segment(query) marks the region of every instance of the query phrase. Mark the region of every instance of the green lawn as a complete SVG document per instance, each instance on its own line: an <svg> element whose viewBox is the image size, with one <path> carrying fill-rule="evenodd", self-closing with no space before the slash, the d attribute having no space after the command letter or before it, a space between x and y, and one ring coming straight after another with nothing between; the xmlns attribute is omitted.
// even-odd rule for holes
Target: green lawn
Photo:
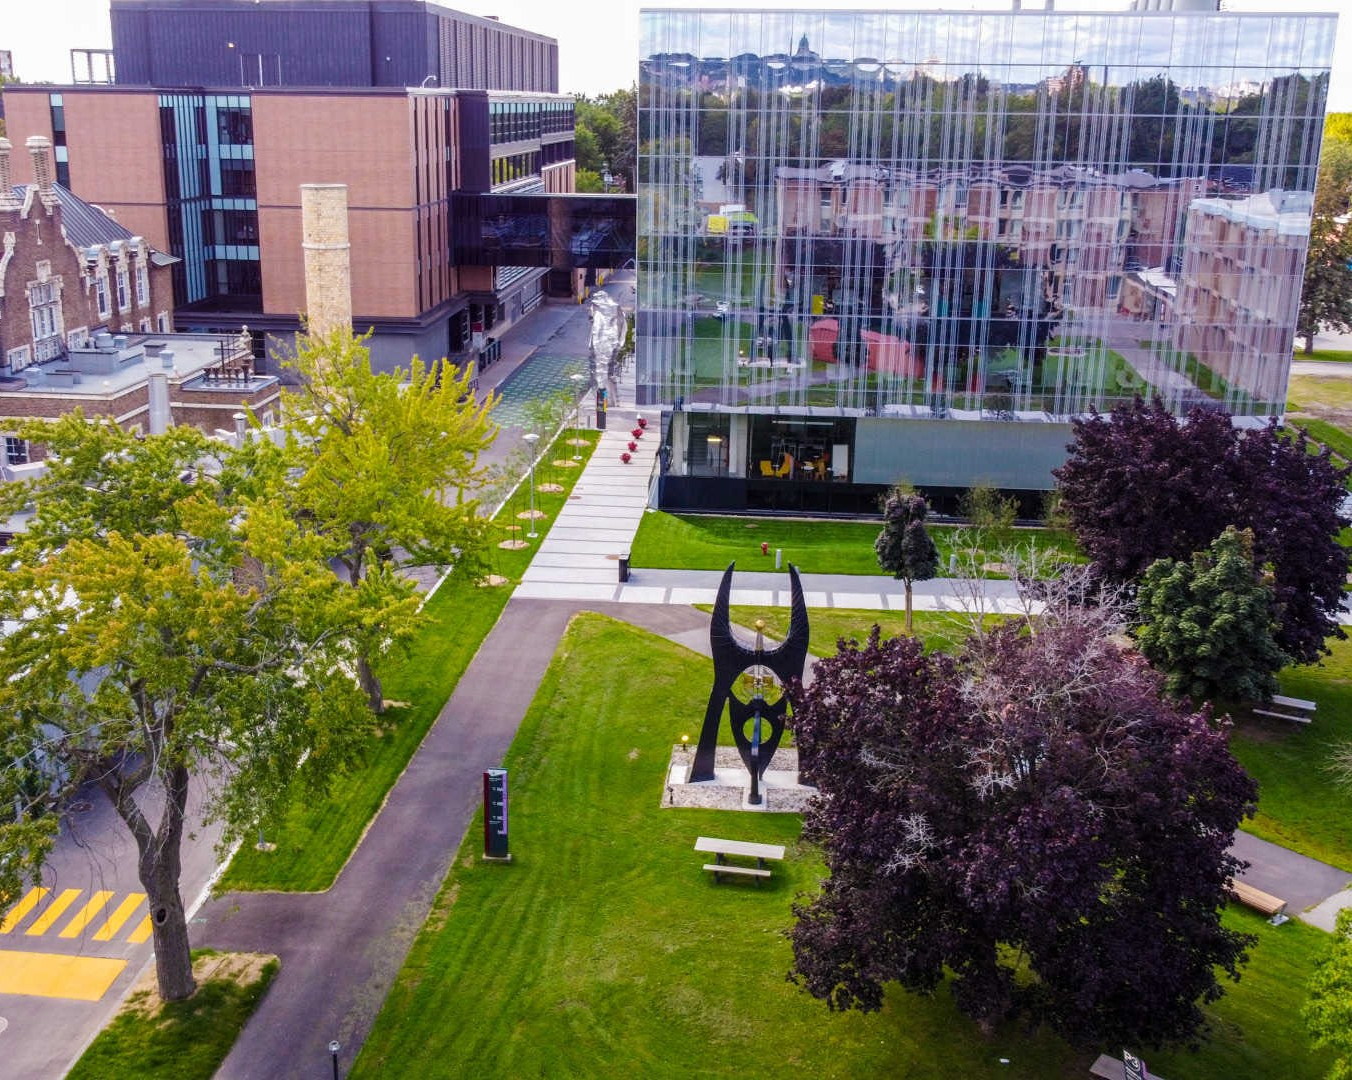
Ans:
<svg viewBox="0 0 1352 1080"><path fill-rule="evenodd" d="M1310 353L1306 353L1301 349L1297 349L1292 357L1296 361L1337 362L1352 363L1352 351L1342 350L1331 350L1317 349Z"/></svg>
<svg viewBox="0 0 1352 1080"><path fill-rule="evenodd" d="M1345 462L1352 461L1352 433L1328 421L1301 416L1289 418L1289 423L1304 429L1311 439L1326 446L1339 458Z"/></svg>
<svg viewBox="0 0 1352 1080"><path fill-rule="evenodd" d="M1236 756L1260 785L1259 813L1244 826L1251 833L1352 872L1352 790L1336 785L1326 768L1333 745L1352 740L1352 641L1330 642L1334 653L1319 667L1290 667L1279 675L1283 694L1317 702L1318 708L1312 723L1305 725L1263 718L1242 719L1231 741Z"/></svg>
<svg viewBox="0 0 1352 1080"><path fill-rule="evenodd" d="M403 656L389 657L380 669L387 699L408 704L390 710L361 767L335 781L332 794L326 799L296 801L282 822L265 822L264 836L277 850L260 854L251 843L242 845L219 884L222 891L255 890L318 891L329 887L426 733L501 612L541 540L518 552L491 547L492 570L509 580L491 588L453 579L442 586L424 609L429 621ZM563 493L536 493L536 506L546 514L537 528L542 539L586 461L573 470L537 466L537 485L550 481L565 487ZM522 487L495 520L505 525L521 522L516 513L528 508L528 492ZM572 456L562 440L540 456L543 461ZM582 450L589 457L598 435L583 431L592 445ZM498 536L524 536L525 530L510 534L503 529ZM572 427L563 431L563 440L573 437Z"/></svg>
<svg viewBox="0 0 1352 1080"><path fill-rule="evenodd" d="M242 978L217 975L203 978L202 971L216 963L231 964L242 957L215 954L210 950L193 950L194 969L198 976L198 990L189 1000L167 1004L154 1016L148 1015L144 1005L153 995L148 991L135 992L112 1021L98 1035L68 1075L71 1080L158 1080L207 1080L214 1075L278 970L278 959L270 958Z"/></svg>
<svg viewBox="0 0 1352 1080"><path fill-rule="evenodd" d="M1075 1078L1084 1077L1091 1054L1076 1053L1054 1038L1008 1026L988 1038L958 1014L944 990L928 998L892 991L878 1014L834 1013L784 979L792 958L785 935L795 894L812 890L824 869L814 849L798 841L798 817L659 808L670 745L704 710L709 664L680 647L598 616L581 616L567 634L505 762L512 773L512 864L481 863L478 820L474 824L353 1069L352 1076L611 1077L769 1076L950 1078L954 1077ZM1199 1052L1147 1055L1151 1064L1179 1080L1244 1077L1316 1078L1329 1059L1308 1053L1296 1019L1305 980L1324 935L1297 925L1273 929L1244 912L1227 917L1261 936L1253 970L1211 1012L1219 1037ZM699 833L785 843L789 857L764 887L713 883L691 845ZM660 709L634 707L637 700L662 702Z"/></svg>
<svg viewBox="0 0 1352 1080"><path fill-rule="evenodd" d="M1292 375L1289 381L1287 411L1293 413L1307 411L1312 406L1323 406L1346 409L1352 407L1352 379L1338 376L1322 376Z"/></svg>
<svg viewBox="0 0 1352 1080"><path fill-rule="evenodd" d="M721 570L735 559L741 571L773 570L773 551L782 549L784 564L791 562L805 573L880 575L873 544L881 528L881 522L834 521L649 513L644 516L631 550L631 563L634 567ZM1070 557L1075 557L1072 538L1063 531L1038 528L1012 530L1011 540L1020 545L1035 541L1041 547L1052 547ZM929 531L940 551L941 567L947 567L956 527L931 525ZM761 555L760 544L769 544L770 555ZM999 543L992 543L991 559Z"/></svg>
<svg viewBox="0 0 1352 1080"><path fill-rule="evenodd" d="M809 651L816 656L835 656L840 638L865 642L873 625L879 625L883 640L905 632L905 612L815 608L809 610ZM970 633L972 622L965 614L953 612L918 612L913 612L913 632L923 641L926 651L954 651ZM758 608L746 606L731 606L730 616L733 623L749 628L759 619L765 620L765 634L778 641L788 634L789 608ZM712 611L712 605L696 605L703 610ZM986 616L988 625L1000 617Z"/></svg>

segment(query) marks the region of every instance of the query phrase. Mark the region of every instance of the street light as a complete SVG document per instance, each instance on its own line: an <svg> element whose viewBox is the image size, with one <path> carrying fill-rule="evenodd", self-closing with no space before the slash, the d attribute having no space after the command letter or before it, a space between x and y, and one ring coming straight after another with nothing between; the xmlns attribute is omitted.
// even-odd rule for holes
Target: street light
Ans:
<svg viewBox="0 0 1352 1080"><path fill-rule="evenodd" d="M338 1054L341 1048L340 1044L337 1040L333 1040L327 1045L331 1056L333 1076L333 1080L339 1080L338 1061Z"/></svg>
<svg viewBox="0 0 1352 1080"><path fill-rule="evenodd" d="M580 448L580 406L583 393L574 391L575 400L574 453L572 460L581 461ZM572 372L569 377L577 387L586 376L581 372Z"/></svg>
<svg viewBox="0 0 1352 1080"><path fill-rule="evenodd" d="M538 534L535 527L535 512L534 495L535 491L534 470L536 444L540 437L538 433L530 432L524 434L523 438L530 447L530 530L526 536L530 539L537 538Z"/></svg>

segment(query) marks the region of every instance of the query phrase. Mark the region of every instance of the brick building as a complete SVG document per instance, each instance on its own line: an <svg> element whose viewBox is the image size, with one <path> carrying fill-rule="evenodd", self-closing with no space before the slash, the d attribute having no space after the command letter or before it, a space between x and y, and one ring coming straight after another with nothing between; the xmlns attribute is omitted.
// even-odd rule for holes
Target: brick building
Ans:
<svg viewBox="0 0 1352 1080"><path fill-rule="evenodd" d="M245 404L266 415L280 392L277 378L254 373L251 352L237 338L173 334L171 267L176 260L52 180L51 146L45 137L33 136L26 141L35 183L12 187L12 144L0 138L0 433L5 441L0 476L13 479L41 450L29 447L17 434L17 422L33 418L56 418L79 406L88 416L106 416L129 428L154 431L173 423L191 424L208 431L234 428L234 415Z"/></svg>
<svg viewBox="0 0 1352 1080"><path fill-rule="evenodd" d="M70 346L83 346L96 332L169 332L172 328L172 299L169 265L174 261L138 235L53 182L50 141L39 135L26 140L35 183L13 187L10 140L0 140L0 234L3 238L0 275L0 375L17 376L34 364L62 357Z"/></svg>
<svg viewBox="0 0 1352 1080"><path fill-rule="evenodd" d="M552 39L415 0L334 4L325 0L266 5L174 0L112 0L117 86L8 86L3 93L11 130L44 135L55 147L57 182L105 208L151 244L181 259L173 269L176 326L231 334L247 323L260 343L264 332L289 341L303 308L301 184L346 184L349 193L354 327L374 330L373 359L381 367L406 362L410 354L466 360L543 298L550 272L538 267L456 265L450 241L453 197L458 193L562 193L574 190L573 101L557 93L557 45Z"/></svg>

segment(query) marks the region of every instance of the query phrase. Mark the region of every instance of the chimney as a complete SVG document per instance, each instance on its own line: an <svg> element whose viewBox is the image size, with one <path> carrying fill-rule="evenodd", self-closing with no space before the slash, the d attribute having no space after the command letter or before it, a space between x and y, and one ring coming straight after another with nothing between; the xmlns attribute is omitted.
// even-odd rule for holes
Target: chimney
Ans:
<svg viewBox="0 0 1352 1080"><path fill-rule="evenodd" d="M153 371L148 373L148 403L149 407L148 424L148 433L152 435L160 435L165 433L172 422L172 413L169 394L168 375L165 371Z"/></svg>
<svg viewBox="0 0 1352 1080"><path fill-rule="evenodd" d="M8 139L0 137L0 210L12 210L19 209L21 204L15 195L13 187L10 158L11 144Z"/></svg>
<svg viewBox="0 0 1352 1080"><path fill-rule="evenodd" d="M302 240L309 336L315 340L340 329L348 334L352 329L352 312L347 187L342 184L302 184L301 188Z"/></svg>
<svg viewBox="0 0 1352 1080"><path fill-rule="evenodd" d="M52 163L50 155L51 143L45 136L31 136L25 141L33 160L33 169L39 196L43 205L49 211L60 202L53 187Z"/></svg>

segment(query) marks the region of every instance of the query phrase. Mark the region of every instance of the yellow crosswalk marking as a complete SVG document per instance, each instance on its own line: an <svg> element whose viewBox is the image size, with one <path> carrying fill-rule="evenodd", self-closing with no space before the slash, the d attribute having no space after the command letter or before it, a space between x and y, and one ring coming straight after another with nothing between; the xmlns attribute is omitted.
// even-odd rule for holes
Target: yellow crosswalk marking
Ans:
<svg viewBox="0 0 1352 1080"><path fill-rule="evenodd" d="M80 894L82 890L78 889L66 889L61 893L34 923L25 931L28 936L40 935L46 932L74 901Z"/></svg>
<svg viewBox="0 0 1352 1080"><path fill-rule="evenodd" d="M97 1001L102 997L126 966L126 960L14 951L7 950L3 954L6 963L0 965L0 994L10 994Z"/></svg>
<svg viewBox="0 0 1352 1080"><path fill-rule="evenodd" d="M93 940L98 941L110 941L123 925L146 899L146 895L139 893L130 893L113 912L99 930L94 933Z"/></svg>
<svg viewBox="0 0 1352 1080"><path fill-rule="evenodd" d="M24 898L7 913L0 925L0 934L9 934L48 894L50 890L44 887L34 887L26 894Z"/></svg>
<svg viewBox="0 0 1352 1080"><path fill-rule="evenodd" d="M131 934L127 940L131 943L141 943L147 940L151 936L152 928L150 917L148 914Z"/></svg>
<svg viewBox="0 0 1352 1080"><path fill-rule="evenodd" d="M59 934L60 938L73 938L79 935L98 914L107 903L113 892L100 890L93 893L91 899L79 913L69 921Z"/></svg>

